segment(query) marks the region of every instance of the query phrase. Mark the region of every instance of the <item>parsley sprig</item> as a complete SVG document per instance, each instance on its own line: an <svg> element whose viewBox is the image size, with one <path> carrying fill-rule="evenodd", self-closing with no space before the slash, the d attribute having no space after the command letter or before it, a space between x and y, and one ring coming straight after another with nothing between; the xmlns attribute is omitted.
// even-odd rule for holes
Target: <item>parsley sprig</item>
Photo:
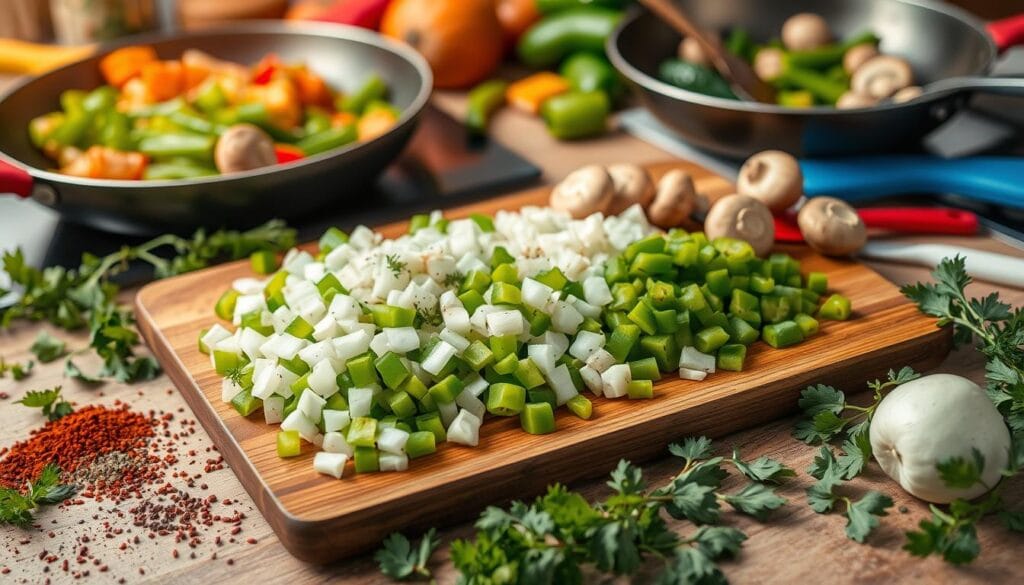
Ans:
<svg viewBox="0 0 1024 585"><path fill-rule="evenodd" d="M27 482L24 492L16 489L0 487L0 524L9 524L24 528L30 526L33 518L32 511L42 506L58 504L76 493L77 487L72 484L60 484L60 470L56 465L50 464L43 468L38 478L34 481Z"/></svg>
<svg viewBox="0 0 1024 585"><path fill-rule="evenodd" d="M203 268L222 259L239 259L259 250L282 250L295 245L295 232L279 220L273 220L248 231L219 230L211 234L199 229L190 239L174 235L163 235L137 246L127 246L103 258L84 253L80 267L71 270L56 266L39 269L28 265L20 248L2 255L2 265L14 284L23 289L20 298L12 304L0 309L0 327L8 327L15 319L44 320L64 329L76 330L87 326L91 332L89 345L103 360L102 368L97 375L86 374L69 359L65 365L65 375L89 382L97 382L110 379L126 382L151 379L160 372L152 357L135 355L132 348L139 342L131 312L117 304L118 286L109 279L126 270L132 262L141 261L151 265L157 279ZM56 352L56 346L51 343L37 348L50 356ZM158 250L169 248L175 253L169 259L157 255ZM0 289L0 297L8 294L10 290Z"/></svg>
<svg viewBox="0 0 1024 585"><path fill-rule="evenodd" d="M28 391L24 397L16 402L30 408L41 408L43 415L47 417L49 421L55 421L73 412L73 408L71 404L63 399L61 395L62 390L62 386L57 386L51 389L32 391Z"/></svg>
<svg viewBox="0 0 1024 585"><path fill-rule="evenodd" d="M743 461L735 449L730 459L713 455L711 441L703 437L669 446L670 453L683 460L683 468L663 486L649 489L640 468L622 460L606 482L613 494L592 505L581 495L557 484L532 503L516 501L507 508L487 507L475 524L476 533L471 539L457 539L451 543L451 558L462 583L581 583L584 564L609 575L634 575L647 560L658 559L662 564L659 583L725 583L717 561L734 556L747 536L737 528L720 525L722 504L760 520L787 502L768 484L783 481L795 473L776 461L763 457L750 462ZM386 575L395 578L432 577L426 566L426 550L434 547L433 533L429 534L415 551L405 538L390 537L376 557ZM738 491L722 492L721 483L728 475L724 465L732 464L751 481ZM675 519L691 521L699 527L689 535L680 535L670 528L662 512Z"/></svg>
<svg viewBox="0 0 1024 585"><path fill-rule="evenodd" d="M872 490L867 492L860 499L855 500L839 489L850 474L850 466L836 459L830 447L824 445L807 472L818 481L807 489L807 499L812 509L819 514L827 513L833 510L837 504L843 504L847 521L845 533L849 539L862 543L879 524L879 517L887 515L886 510L894 504L891 498L879 492Z"/></svg>
<svg viewBox="0 0 1024 585"><path fill-rule="evenodd" d="M4 378L9 371L14 381L21 381L30 375L34 367L34 361L30 360L26 362L8 362L0 355L0 378Z"/></svg>

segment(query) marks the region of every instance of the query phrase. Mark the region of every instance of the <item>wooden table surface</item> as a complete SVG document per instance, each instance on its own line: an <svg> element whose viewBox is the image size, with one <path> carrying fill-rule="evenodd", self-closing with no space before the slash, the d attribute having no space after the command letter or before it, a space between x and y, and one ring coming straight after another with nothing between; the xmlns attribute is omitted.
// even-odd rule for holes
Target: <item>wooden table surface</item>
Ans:
<svg viewBox="0 0 1024 585"><path fill-rule="evenodd" d="M855 489L880 489L895 499L893 512L864 546L845 539L841 514L816 515L807 507L803 491L812 480L803 473L817 451L789 437L793 419L788 419L718 439L719 450L738 445L746 456L769 455L802 472L780 490L791 502L763 524L727 512L726 519L745 530L749 537L738 559L721 564L732 583L817 583L827 578L832 583L910 582L917 583L1019 583L1022 579L1019 557L1024 537L1006 532L996 521L985 520L980 531L982 554L973 566L956 569L937 559L917 560L900 550L904 533L927 515L927 506L904 493L872 464ZM84 582L107 582L246 583L387 582L368 555L327 567L304 565L285 551L228 468L204 476L208 488L199 495L216 494L222 503L228 497L247 514L237 535L229 535L229 526L203 532L203 543L191 550L169 538L141 538L120 551L120 539L100 539L99 523L109 518L109 505L93 503L40 513L41 530L0 529L0 569L11 569L0 578L4 583L74 582L71 572L91 569ZM0 446L9 446L43 423L41 416L13 403L28 390L63 384L66 396L79 405L125 401L141 412L153 409L173 412L178 419L192 417L166 377L133 386L108 384L96 390L62 378L62 361L40 366L23 382L0 379L0 390L10 396L0 401ZM551 182L584 163L655 162L669 158L664 152L618 132L597 140L566 144L550 139L538 121L510 111L498 116L493 131L500 140L544 169L544 181ZM85 346L87 339L45 326L21 323L0 335L0 354L9 360L27 360L29 346L39 330L45 327L74 347ZM957 373L982 382L984 361L972 350L955 351L937 371ZM871 262L872 267L899 284L928 278L927 269ZM658 485L677 472L675 461L667 458L643 466L649 484ZM955 244L1022 256L1022 252L986 237L958 238ZM455 574L448 560L446 545L434 555L433 564L440 583L453 583ZM973 295L998 290L1011 304L1024 304L1024 291L977 283L970 288ZM74 549L81 546L81 535L90 535L89 554L109 567L102 574L90 560L76 567ZM572 486L594 500L607 494L603 479ZM434 100L443 108L458 114L464 104L458 94L440 94ZM72 558L68 572L38 559L43 550ZM470 535L469 523L440 532L445 545L453 538ZM201 428L188 447L201 452L212 443ZM1017 479L1006 494L1014 500L1024 498L1024 481ZM673 523L685 534L693 529L685 523ZM184 461L176 467L195 470ZM176 558L171 551L176 546L182 551ZM921 241L940 241L936 238L915 238ZM213 544L219 534L222 545Z"/></svg>

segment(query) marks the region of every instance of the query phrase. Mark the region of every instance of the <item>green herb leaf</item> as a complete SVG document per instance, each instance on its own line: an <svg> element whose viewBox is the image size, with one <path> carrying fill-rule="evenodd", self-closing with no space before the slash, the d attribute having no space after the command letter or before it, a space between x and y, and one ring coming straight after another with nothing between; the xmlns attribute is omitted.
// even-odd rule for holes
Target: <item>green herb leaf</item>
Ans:
<svg viewBox="0 0 1024 585"><path fill-rule="evenodd" d="M682 445L675 443L669 445L668 449L671 454L689 461L701 460L709 458L712 453L712 441L706 437L702 436L698 438L689 438L685 439Z"/></svg>
<svg viewBox="0 0 1024 585"><path fill-rule="evenodd" d="M32 511L40 506L57 504L75 494L77 490L76 485L60 485L60 470L56 465L50 464L43 468L39 476L33 481L28 482L24 493L8 488L0 488L0 524L10 524L24 528L30 526L33 520Z"/></svg>
<svg viewBox="0 0 1024 585"><path fill-rule="evenodd" d="M785 504L787 500L777 495L774 489L762 483L748 483L744 488L736 493L727 495L723 498L738 511L763 521L774 510L779 508Z"/></svg>
<svg viewBox="0 0 1024 585"><path fill-rule="evenodd" d="M30 350L41 363L48 363L62 357L66 352L66 346L65 342L51 335L45 330L41 330L30 348Z"/></svg>
<svg viewBox="0 0 1024 585"><path fill-rule="evenodd" d="M32 408L39 408L51 406L60 396L62 388L58 386L52 389L33 391L28 391L22 399L14 402Z"/></svg>
<svg viewBox="0 0 1024 585"><path fill-rule="evenodd" d="M705 526L700 527L692 538L706 556L712 559L728 558L736 555L747 537L743 532L733 527L717 526Z"/></svg>
<svg viewBox="0 0 1024 585"><path fill-rule="evenodd" d="M787 478L796 476L796 472L777 461L763 456L759 457L752 462L745 462L740 459L740 454L738 449L734 448L732 457L730 460L737 468L742 473L751 480L758 482L763 482L780 483Z"/></svg>
<svg viewBox="0 0 1024 585"><path fill-rule="evenodd" d="M621 460L616 468L611 474L611 479L606 484L621 495L627 495L640 493L645 489L646 485L643 479L642 470L625 460Z"/></svg>
<svg viewBox="0 0 1024 585"><path fill-rule="evenodd" d="M382 548L375 553L374 558L378 563L382 573L396 580L404 580L414 576L427 578L431 578L431 573L427 566L430 556L439 544L435 529L430 529L423 536L418 546L413 549L408 539L400 533L394 533L387 537L382 544Z"/></svg>
<svg viewBox="0 0 1024 585"><path fill-rule="evenodd" d="M886 509L892 506L893 502L891 498L879 492L873 490L868 492L859 500L848 504L846 515L847 516L846 535L856 542L863 543L865 539L879 524L879 517L887 515Z"/></svg>
<svg viewBox="0 0 1024 585"><path fill-rule="evenodd" d="M985 464L984 456L976 448L972 448L972 459L956 456L940 462L936 466L940 476L946 486L957 489L967 489L981 481L981 474Z"/></svg>

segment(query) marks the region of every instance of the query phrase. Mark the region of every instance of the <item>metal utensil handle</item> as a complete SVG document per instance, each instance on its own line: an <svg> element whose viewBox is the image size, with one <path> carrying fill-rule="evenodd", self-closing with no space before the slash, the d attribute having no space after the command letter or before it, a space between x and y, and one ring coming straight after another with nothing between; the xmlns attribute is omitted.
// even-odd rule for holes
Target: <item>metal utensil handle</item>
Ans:
<svg viewBox="0 0 1024 585"><path fill-rule="evenodd" d="M937 98L959 93L971 93L976 92L1000 95L1024 97L1024 78L1010 77L954 77L936 81L924 87L922 98Z"/></svg>

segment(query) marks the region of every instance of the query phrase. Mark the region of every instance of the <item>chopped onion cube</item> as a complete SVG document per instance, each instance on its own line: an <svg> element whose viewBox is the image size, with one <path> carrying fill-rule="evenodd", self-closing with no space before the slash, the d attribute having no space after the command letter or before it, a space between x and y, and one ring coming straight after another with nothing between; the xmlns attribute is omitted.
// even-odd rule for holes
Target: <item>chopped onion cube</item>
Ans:
<svg viewBox="0 0 1024 585"><path fill-rule="evenodd" d="M524 331L522 314L517 310L499 310L486 315L486 321L488 334L492 336L511 335L520 335Z"/></svg>
<svg viewBox="0 0 1024 585"><path fill-rule="evenodd" d="M280 396L271 396L263 400L263 411L266 424L279 424L283 419L284 404L285 399Z"/></svg>
<svg viewBox="0 0 1024 585"><path fill-rule="evenodd" d="M706 371L686 368L681 366L679 369L679 377L682 379L696 381L701 381L705 379L708 374Z"/></svg>
<svg viewBox="0 0 1024 585"><path fill-rule="evenodd" d="M600 307L607 305L612 302L613 297L607 282L603 276L593 276L586 278L583 282L584 296L587 303Z"/></svg>
<svg viewBox="0 0 1024 585"><path fill-rule="evenodd" d="M584 320L583 316L575 307L564 301L556 301L551 315L552 327L555 331L568 334L575 334Z"/></svg>
<svg viewBox="0 0 1024 585"><path fill-rule="evenodd" d="M600 333L596 333L589 331L580 331L573 342L569 349L569 354L578 359L585 361L595 352L603 347L605 343L605 336Z"/></svg>
<svg viewBox="0 0 1024 585"><path fill-rule="evenodd" d="M324 434L321 447L324 451L332 453L341 453L351 457L354 455L354 449L346 440L343 433L335 431L329 431Z"/></svg>
<svg viewBox="0 0 1024 585"><path fill-rule="evenodd" d="M610 398L618 398L626 395L628 385L632 378L629 366L626 364L617 364L608 368L601 374L603 383L603 392L605 397Z"/></svg>
<svg viewBox="0 0 1024 585"><path fill-rule="evenodd" d="M569 371L567 365L561 364L550 373L547 378L550 385L556 396L556 402L559 406L565 404L570 399L578 394Z"/></svg>
<svg viewBox="0 0 1024 585"><path fill-rule="evenodd" d="M586 360L586 365L600 373L604 372L610 367L614 365L616 361L614 357L608 351L603 348L599 348L590 354L590 355Z"/></svg>
<svg viewBox="0 0 1024 585"><path fill-rule="evenodd" d="M447 441L472 446L477 446L479 441L479 429L482 421L467 410L462 409L448 427L447 432Z"/></svg>
<svg viewBox="0 0 1024 585"><path fill-rule="evenodd" d="M309 442L314 442L321 439L316 439L319 435L319 431L316 424L308 419L302 412L297 409L284 418L281 424L281 430L290 430L297 431L302 438Z"/></svg>
<svg viewBox="0 0 1024 585"><path fill-rule="evenodd" d="M440 332L439 336L442 340L453 346L457 351L457 355L461 355L470 345L470 341L461 335L446 327Z"/></svg>
<svg viewBox="0 0 1024 585"><path fill-rule="evenodd" d="M380 471L404 471L408 469L408 457L404 453L400 454L384 452L381 452L378 457L378 465Z"/></svg>
<svg viewBox="0 0 1024 585"><path fill-rule="evenodd" d="M387 343L391 351L397 354L404 354L410 351L414 351L420 347L420 340L415 327L401 327L399 328L386 328L382 330L386 335L387 339ZM378 355L383 355L383 353L378 353Z"/></svg>
<svg viewBox="0 0 1024 585"><path fill-rule="evenodd" d="M341 431L350 424L351 418L348 411L326 409L322 411L325 432L336 432Z"/></svg>
<svg viewBox="0 0 1024 585"><path fill-rule="evenodd" d="M539 310L545 310L550 301L551 296L555 290L549 286L531 278L525 278L522 283L521 292L522 301L529 306Z"/></svg>
<svg viewBox="0 0 1024 585"><path fill-rule="evenodd" d="M299 398L297 406L297 410L303 413L310 421L319 421L321 418L322 410L326 403L326 400L314 392L303 392Z"/></svg>
<svg viewBox="0 0 1024 585"><path fill-rule="evenodd" d="M203 344L208 348L212 348L218 343L223 340L232 337L233 333L218 323L212 326L201 338Z"/></svg>
<svg viewBox="0 0 1024 585"><path fill-rule="evenodd" d="M545 344L532 344L527 347L528 356L543 374L548 375L556 368L557 356L557 351L554 346Z"/></svg>
<svg viewBox="0 0 1024 585"><path fill-rule="evenodd" d="M382 428L377 438L377 447L382 451L390 453L399 454L404 453L406 443L409 437L409 433L401 429L390 427Z"/></svg>
<svg viewBox="0 0 1024 585"><path fill-rule="evenodd" d="M597 396L603 396L603 381L600 372L586 365L580 368L580 374L586 387Z"/></svg>
<svg viewBox="0 0 1024 585"><path fill-rule="evenodd" d="M327 398L338 392L337 373L328 359L315 364L307 376L307 384L311 390L323 398Z"/></svg>
<svg viewBox="0 0 1024 585"><path fill-rule="evenodd" d="M716 366L716 356L700 352L695 348L690 346L682 348L679 366L683 368L702 371L708 373L714 373Z"/></svg>
<svg viewBox="0 0 1024 585"><path fill-rule="evenodd" d="M468 386L456 397L455 404L459 407L472 413L473 415L482 420L487 407Z"/></svg>
<svg viewBox="0 0 1024 585"><path fill-rule="evenodd" d="M437 375L457 353L456 349L450 344L444 341L439 341L434 347L428 356L422 361L421 365L424 370L433 375Z"/></svg>
<svg viewBox="0 0 1024 585"><path fill-rule="evenodd" d="M339 480L342 477L345 466L348 460L348 456L343 453L334 453L323 451L315 454L313 464L315 471L322 474L332 476Z"/></svg>
<svg viewBox="0 0 1024 585"><path fill-rule="evenodd" d="M365 387L367 388L353 388L349 389L348 397L349 407L349 415L353 418L368 416L372 407L375 391L373 388Z"/></svg>

